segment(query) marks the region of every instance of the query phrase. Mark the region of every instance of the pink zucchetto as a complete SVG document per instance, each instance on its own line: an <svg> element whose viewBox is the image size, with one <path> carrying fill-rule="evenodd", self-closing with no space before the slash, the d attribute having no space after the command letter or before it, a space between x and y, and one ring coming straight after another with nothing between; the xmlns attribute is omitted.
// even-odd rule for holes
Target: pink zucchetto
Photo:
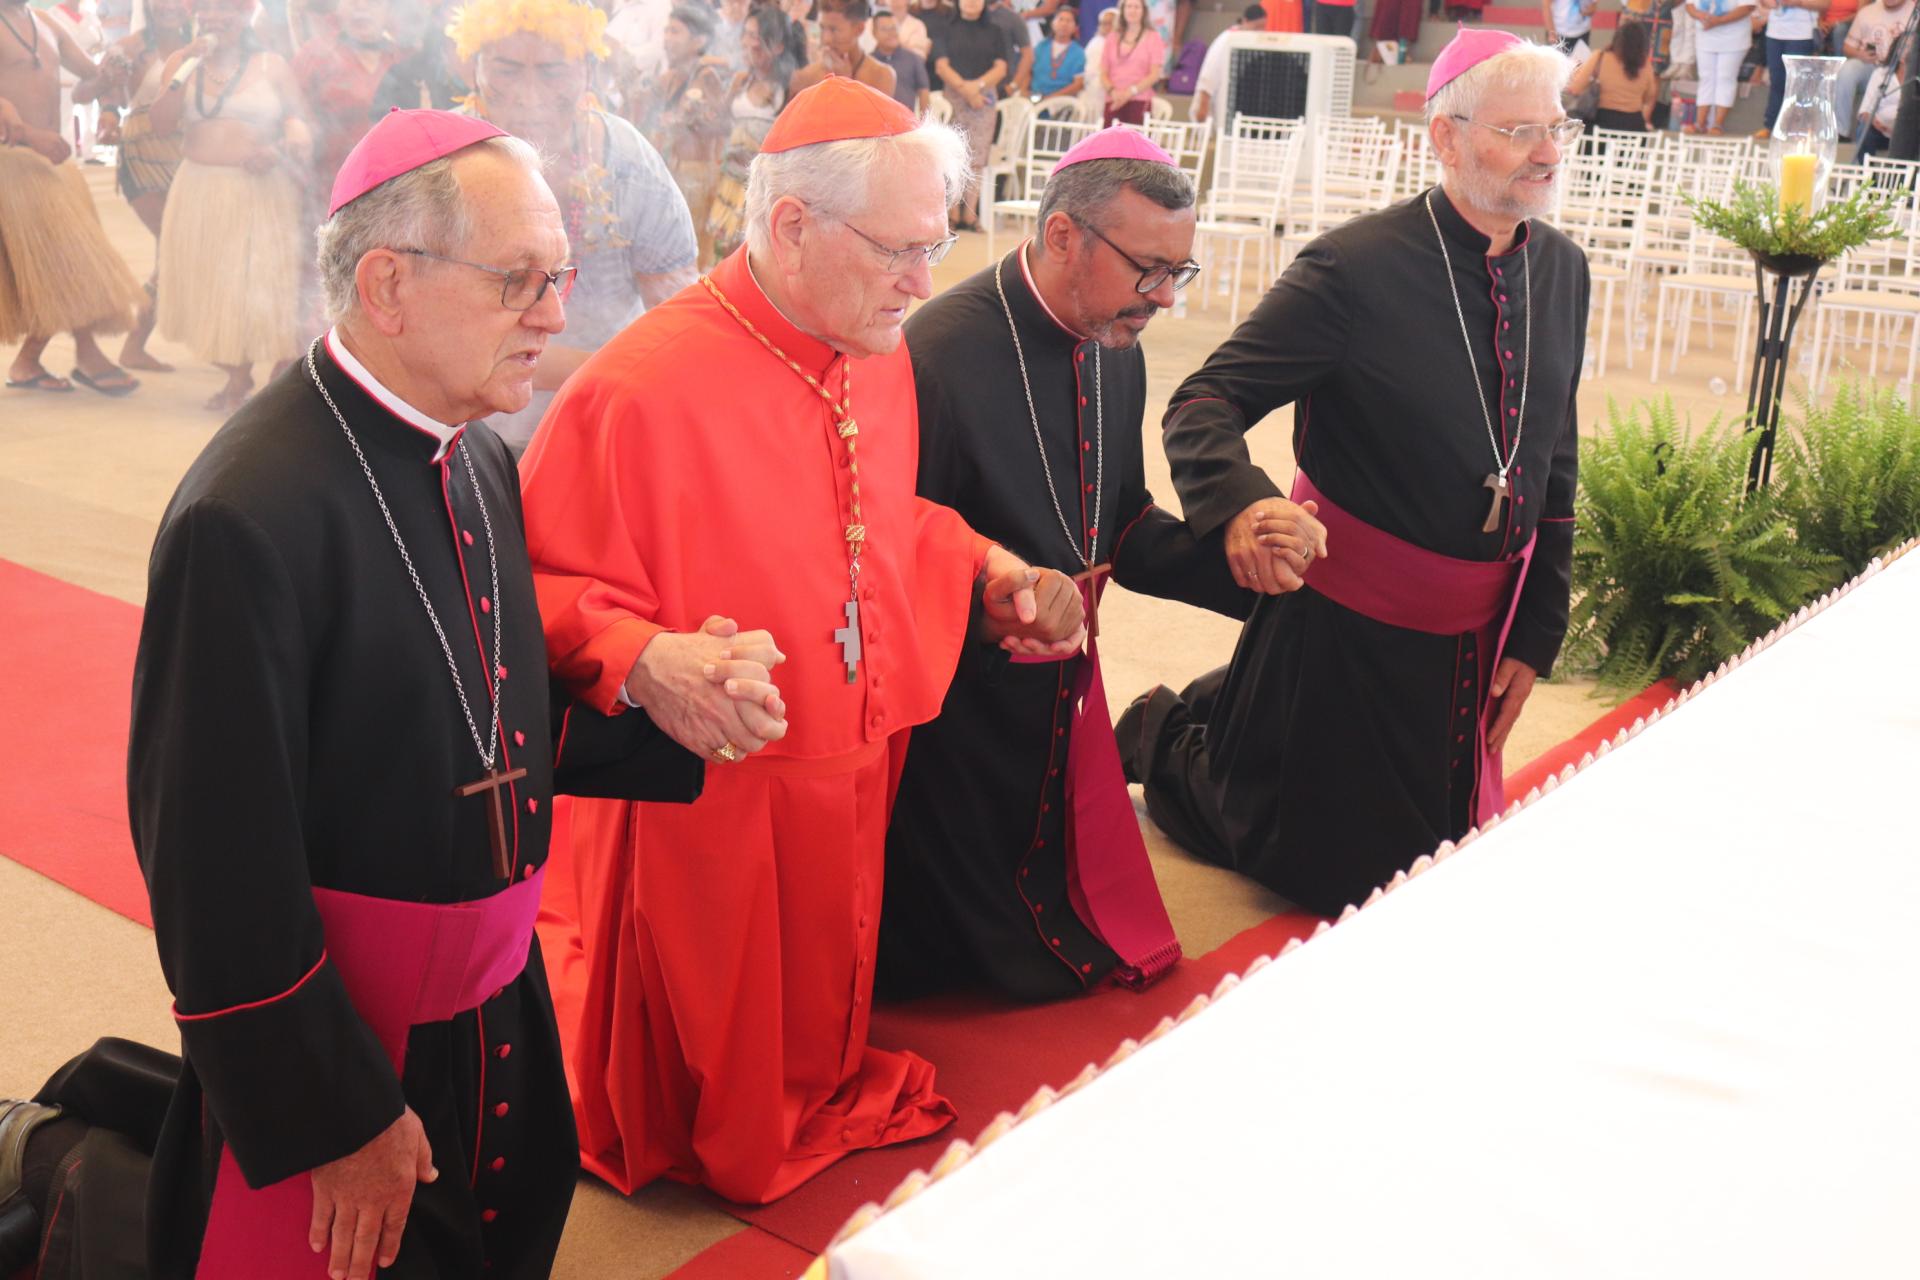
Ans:
<svg viewBox="0 0 1920 1280"><path fill-rule="evenodd" d="M395 108L373 126L350 151L333 182L328 211L329 218L345 205L391 179L490 138L507 136L505 131L480 118L443 110L423 109L403 110Z"/></svg>
<svg viewBox="0 0 1920 1280"><path fill-rule="evenodd" d="M1522 38L1508 31L1461 26L1457 34L1443 50L1430 70L1425 99L1430 103L1440 90L1463 74L1481 63L1526 43Z"/></svg>
<svg viewBox="0 0 1920 1280"><path fill-rule="evenodd" d="M1177 167L1174 158L1139 130L1116 124L1092 134L1066 151L1052 169L1050 174L1057 174L1063 169L1086 161L1116 159L1146 161Z"/></svg>

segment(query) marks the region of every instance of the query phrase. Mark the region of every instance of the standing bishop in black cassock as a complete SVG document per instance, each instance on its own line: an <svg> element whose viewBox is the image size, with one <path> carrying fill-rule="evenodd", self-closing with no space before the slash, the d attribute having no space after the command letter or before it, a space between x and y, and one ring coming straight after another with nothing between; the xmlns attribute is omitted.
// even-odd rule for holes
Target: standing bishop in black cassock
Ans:
<svg viewBox="0 0 1920 1280"><path fill-rule="evenodd" d="M373 1149L421 1173L389 1276L546 1276L557 1247L579 1161L550 994L532 929L556 788L682 802L697 795L704 768L635 713L604 719L578 707L551 720L547 669L512 456L484 424L447 425L526 401L532 366L517 355L559 328L560 304L544 270L504 277L452 263L425 265L366 238L363 206L332 215L323 253L359 262L357 291L339 323L219 431L182 480L157 533L134 680L129 779L131 818L186 1060L154 1161L148 1220L156 1277L323 1277L332 1262L363 1277L392 1250L377 1221L327 1220L317 1254L308 1239L322 1169ZM565 232L534 161L486 139L497 129L443 112L389 115L343 168L334 201L392 202L391 176L434 162L455 171L472 234L448 256L553 268L566 260Z"/></svg>
<svg viewBox="0 0 1920 1280"><path fill-rule="evenodd" d="M1202 543L1181 520L1155 506L1145 484L1141 432L1147 384L1138 333L1191 277L1194 217L1192 184L1139 133L1114 128L1078 144L1048 181L1038 237L921 308L906 326L919 401L922 497L954 507L977 529L1033 563L1080 575L1091 604L1108 575L1127 589L1243 616L1254 597L1234 583L1217 538ZM1083 653L1062 661L1028 661L983 648L964 662L935 721L914 730L889 828L878 980L893 994L982 985L1028 1001L1078 993L1113 976L1132 986L1152 981L1178 957L1120 769L1097 667L1097 634Z"/></svg>
<svg viewBox="0 0 1920 1280"><path fill-rule="evenodd" d="M1435 65L1428 114L1445 181L1406 202L1337 227L1308 245L1244 323L1175 394L1162 426L1177 493L1197 530L1226 530L1229 553L1259 538L1282 555L1287 593L1261 595L1228 666L1179 693L1156 688L1129 708L1116 730L1132 777L1145 782L1149 813L1190 850L1247 874L1308 909L1330 915L1501 809L1500 747L1534 680L1550 670L1567 628L1577 457L1576 404L1590 288L1585 257L1566 236L1541 221L1570 127L1559 105L1565 58L1502 32L1466 30ZM1295 405L1296 507L1249 458L1243 433L1283 404ZM1258 530L1281 525L1316 530L1312 538Z"/></svg>

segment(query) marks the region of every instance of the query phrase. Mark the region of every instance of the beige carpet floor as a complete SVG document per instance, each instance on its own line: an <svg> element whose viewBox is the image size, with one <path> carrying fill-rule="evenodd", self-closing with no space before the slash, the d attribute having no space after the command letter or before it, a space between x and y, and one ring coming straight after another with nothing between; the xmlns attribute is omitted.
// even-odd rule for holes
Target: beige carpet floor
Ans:
<svg viewBox="0 0 1920 1280"><path fill-rule="evenodd" d="M146 557L159 516L179 477L219 423L199 406L220 385L220 375L162 342L153 351L180 366L174 374L148 375L137 394L115 401L79 389L69 397L0 390L0 556L137 605L144 600ZM0 1097L30 1093L56 1066L103 1034L177 1047L167 996L148 931L9 861L0 862ZM699 1193L661 1184L626 1199L583 1179L556 1274L592 1280L645 1280L663 1275L740 1226ZM1154 682L1178 684L1227 660L1236 634L1231 621L1115 589L1103 614L1103 650L1114 709ZM1187 954L1202 954L1277 909L1278 900L1237 876L1197 862L1170 844L1147 822L1149 849ZM1158 413L1175 387L1227 334L1223 300L1204 312L1196 282L1187 317L1159 317L1147 334L1150 413L1144 431L1149 484L1161 502L1177 509L1158 442ZM1573 734L1607 708L1578 680L1539 686L1516 730L1507 757L1512 768ZM1729 327L1721 326L1717 352L1696 349L1658 388L1701 419L1742 410L1744 386L1717 395L1712 379L1733 382ZM1624 316L1616 317L1608 378L1583 385L1579 400L1584 431L1602 421L1609 397L1626 402L1650 393L1644 350L1632 374L1625 369ZM107 170L89 172L110 237L142 278L152 267L154 242L111 188ZM1292 472L1287 410L1251 434L1252 455L1284 484ZM937 274L941 283L959 280L986 263L984 238L969 234ZM71 366L71 342L61 337L48 349L46 367L63 375ZM991 1117L962 1117L957 1133L969 1137ZM5 725L0 732L31 732L31 726Z"/></svg>

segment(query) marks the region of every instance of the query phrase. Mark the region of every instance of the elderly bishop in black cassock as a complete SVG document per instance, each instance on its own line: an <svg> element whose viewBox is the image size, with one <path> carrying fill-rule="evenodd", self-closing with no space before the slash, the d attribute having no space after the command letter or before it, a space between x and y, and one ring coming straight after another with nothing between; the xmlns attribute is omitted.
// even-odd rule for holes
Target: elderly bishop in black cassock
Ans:
<svg viewBox="0 0 1920 1280"><path fill-rule="evenodd" d="M1463 29L1433 66L1426 110L1444 181L1410 200L1339 226L1310 243L1236 332L1176 391L1162 427L1175 485L1195 526L1225 532L1236 571L1262 592L1230 664L1179 693L1156 688L1128 709L1117 730L1131 775L1144 782L1151 816L1188 849L1249 875L1308 909L1333 915L1438 846L1499 812L1503 799L1500 750L1537 677L1549 672L1567 628L1577 456L1576 404L1589 296L1588 267L1580 248L1546 222L1563 153L1581 130L1560 106L1570 64L1556 51L1499 31ZM1291 402L1297 473L1289 500L1249 458L1244 433Z"/></svg>
<svg viewBox="0 0 1920 1280"><path fill-rule="evenodd" d="M511 455L478 417L525 405L538 352L562 324L569 244L532 150L481 121L423 110L390 114L354 151L337 180L320 256L335 327L220 430L183 479L157 534L135 677L129 781L131 817L186 1060L155 1159L148 1219L153 1272L158 1277L433 1276L546 1276L567 1214L579 1157L552 1008L533 933L556 786L662 800L694 798L703 763L666 741L639 712L611 720L575 708L551 731L547 671Z"/></svg>
<svg viewBox="0 0 1920 1280"><path fill-rule="evenodd" d="M1109 577L1130 590L1244 616L1254 596L1234 583L1217 538L1202 542L1180 519L1154 505L1145 483L1141 443L1147 378L1139 333L1193 276L1194 191L1168 155L1137 131L1114 127L1085 139L1063 157L1045 188L1037 237L919 310L907 325L921 418L920 491L1028 560L1080 576L1096 630L1098 591ZM890 825L878 979L893 994L980 985L1029 1000L1074 994L1110 979L1138 988L1160 976L1180 957L1122 774L1100 674L1097 633L1083 652L1062 660L1029 660L987 650L964 659L937 720L914 731Z"/></svg>

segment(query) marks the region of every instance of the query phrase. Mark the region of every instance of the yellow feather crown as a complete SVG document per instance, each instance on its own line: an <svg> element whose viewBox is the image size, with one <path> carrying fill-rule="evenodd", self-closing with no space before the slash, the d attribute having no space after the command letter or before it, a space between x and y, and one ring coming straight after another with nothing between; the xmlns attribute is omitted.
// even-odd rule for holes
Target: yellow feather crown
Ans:
<svg viewBox="0 0 1920 1280"><path fill-rule="evenodd" d="M485 46L520 32L531 33L558 46L570 60L590 55L603 59L610 53L603 37L608 15L594 5L573 0L476 0L455 11L445 33L455 41L457 57L471 58Z"/></svg>

